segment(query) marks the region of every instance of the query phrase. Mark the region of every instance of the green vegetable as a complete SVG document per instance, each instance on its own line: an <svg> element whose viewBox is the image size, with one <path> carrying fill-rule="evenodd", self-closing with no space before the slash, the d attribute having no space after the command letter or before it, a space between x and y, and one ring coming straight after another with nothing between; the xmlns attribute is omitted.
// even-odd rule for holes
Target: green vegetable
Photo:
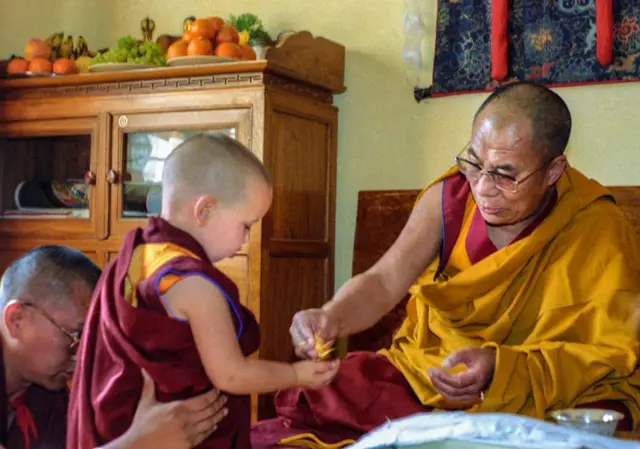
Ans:
<svg viewBox="0 0 640 449"><path fill-rule="evenodd" d="M271 36L264 30L262 22L256 15L250 13L247 13L236 16L231 14L229 22L238 32L247 31L249 34L249 40L250 44L255 45L264 44L272 41Z"/></svg>
<svg viewBox="0 0 640 449"><path fill-rule="evenodd" d="M139 42L129 35L118 39L117 44L104 53L97 54L92 60L91 64L108 63L130 63L162 66L166 64L166 60L162 52L160 45L151 41L147 41Z"/></svg>

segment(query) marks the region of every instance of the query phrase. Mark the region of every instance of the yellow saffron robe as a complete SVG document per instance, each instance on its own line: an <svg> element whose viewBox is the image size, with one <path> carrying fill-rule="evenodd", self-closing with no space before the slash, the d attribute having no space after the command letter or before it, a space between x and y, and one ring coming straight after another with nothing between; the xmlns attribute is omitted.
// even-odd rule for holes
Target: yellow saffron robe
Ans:
<svg viewBox="0 0 640 449"><path fill-rule="evenodd" d="M640 422L640 372L636 369L640 347L635 335L635 312L640 290L640 252L632 229L604 187L571 168L567 168L557 184L557 202L550 214L531 234L472 265L463 246L476 204L469 193L462 228L445 270L447 280L433 280L439 263L438 257L419 278L411 289L412 296L407 307L407 317L389 349L381 351L404 375L418 398L424 405L438 409L442 406L442 398L433 387L426 370L440 365L445 357L457 350L471 346L495 348L497 357L493 380L485 395L485 400L472 407L469 411L517 413L544 419L549 411L604 400L619 400L631 411L636 429ZM452 169L435 182L457 173Z"/></svg>

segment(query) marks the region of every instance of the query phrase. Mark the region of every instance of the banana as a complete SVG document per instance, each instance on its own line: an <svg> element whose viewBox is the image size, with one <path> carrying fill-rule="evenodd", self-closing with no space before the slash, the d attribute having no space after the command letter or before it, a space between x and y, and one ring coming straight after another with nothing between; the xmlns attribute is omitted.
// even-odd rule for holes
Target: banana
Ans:
<svg viewBox="0 0 640 449"><path fill-rule="evenodd" d="M74 59L74 48L73 37L71 36L67 36L63 41L60 48L60 52L59 57L62 58Z"/></svg>
<svg viewBox="0 0 640 449"><path fill-rule="evenodd" d="M88 56L92 58L96 56L96 52L89 49L87 41L85 40L83 36L79 36L78 41L78 48L77 46L78 57L83 56Z"/></svg>
<svg viewBox="0 0 640 449"><path fill-rule="evenodd" d="M63 31L51 34L46 40L46 42L51 48L52 52L51 59L54 60L60 57L60 49L64 35Z"/></svg>
<svg viewBox="0 0 640 449"><path fill-rule="evenodd" d="M97 52L89 50L88 44L86 40L83 36L78 36L77 40L74 45L73 36L69 35L65 37L65 32L56 32L47 37L45 41L52 49L51 59L54 60L61 58L67 58L72 60L76 60L80 57L85 56L92 58L96 56Z"/></svg>
<svg viewBox="0 0 640 449"><path fill-rule="evenodd" d="M86 40L82 37L84 36L79 36L77 40L77 44L75 50L77 54L77 57L86 56L88 56L88 46Z"/></svg>

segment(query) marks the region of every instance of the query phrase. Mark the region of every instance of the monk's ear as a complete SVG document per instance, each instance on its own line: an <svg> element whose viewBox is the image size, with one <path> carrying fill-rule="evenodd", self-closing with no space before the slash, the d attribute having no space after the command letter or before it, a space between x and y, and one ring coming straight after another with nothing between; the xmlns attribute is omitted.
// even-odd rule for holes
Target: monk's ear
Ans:
<svg viewBox="0 0 640 449"><path fill-rule="evenodd" d="M565 155L561 155L552 161L547 172L547 180L548 186L552 186L556 184L559 179L566 168L567 160Z"/></svg>
<svg viewBox="0 0 640 449"><path fill-rule="evenodd" d="M3 313L4 324L10 337L13 338L18 338L26 322L26 308L19 300L12 299L5 305Z"/></svg>
<svg viewBox="0 0 640 449"><path fill-rule="evenodd" d="M200 227L205 226L209 221L212 217L215 211L218 204L216 200L213 196L209 195L203 195L198 198L194 204L193 211L196 221Z"/></svg>

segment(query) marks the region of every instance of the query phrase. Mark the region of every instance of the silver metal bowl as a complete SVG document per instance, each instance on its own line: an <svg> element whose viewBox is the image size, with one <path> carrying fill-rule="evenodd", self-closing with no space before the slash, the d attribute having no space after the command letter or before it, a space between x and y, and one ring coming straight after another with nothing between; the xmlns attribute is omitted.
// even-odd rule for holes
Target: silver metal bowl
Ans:
<svg viewBox="0 0 640 449"><path fill-rule="evenodd" d="M567 409L554 411L549 415L560 425L601 435L608 436L612 436L614 433L618 424L624 417L621 413L613 411L601 409Z"/></svg>

